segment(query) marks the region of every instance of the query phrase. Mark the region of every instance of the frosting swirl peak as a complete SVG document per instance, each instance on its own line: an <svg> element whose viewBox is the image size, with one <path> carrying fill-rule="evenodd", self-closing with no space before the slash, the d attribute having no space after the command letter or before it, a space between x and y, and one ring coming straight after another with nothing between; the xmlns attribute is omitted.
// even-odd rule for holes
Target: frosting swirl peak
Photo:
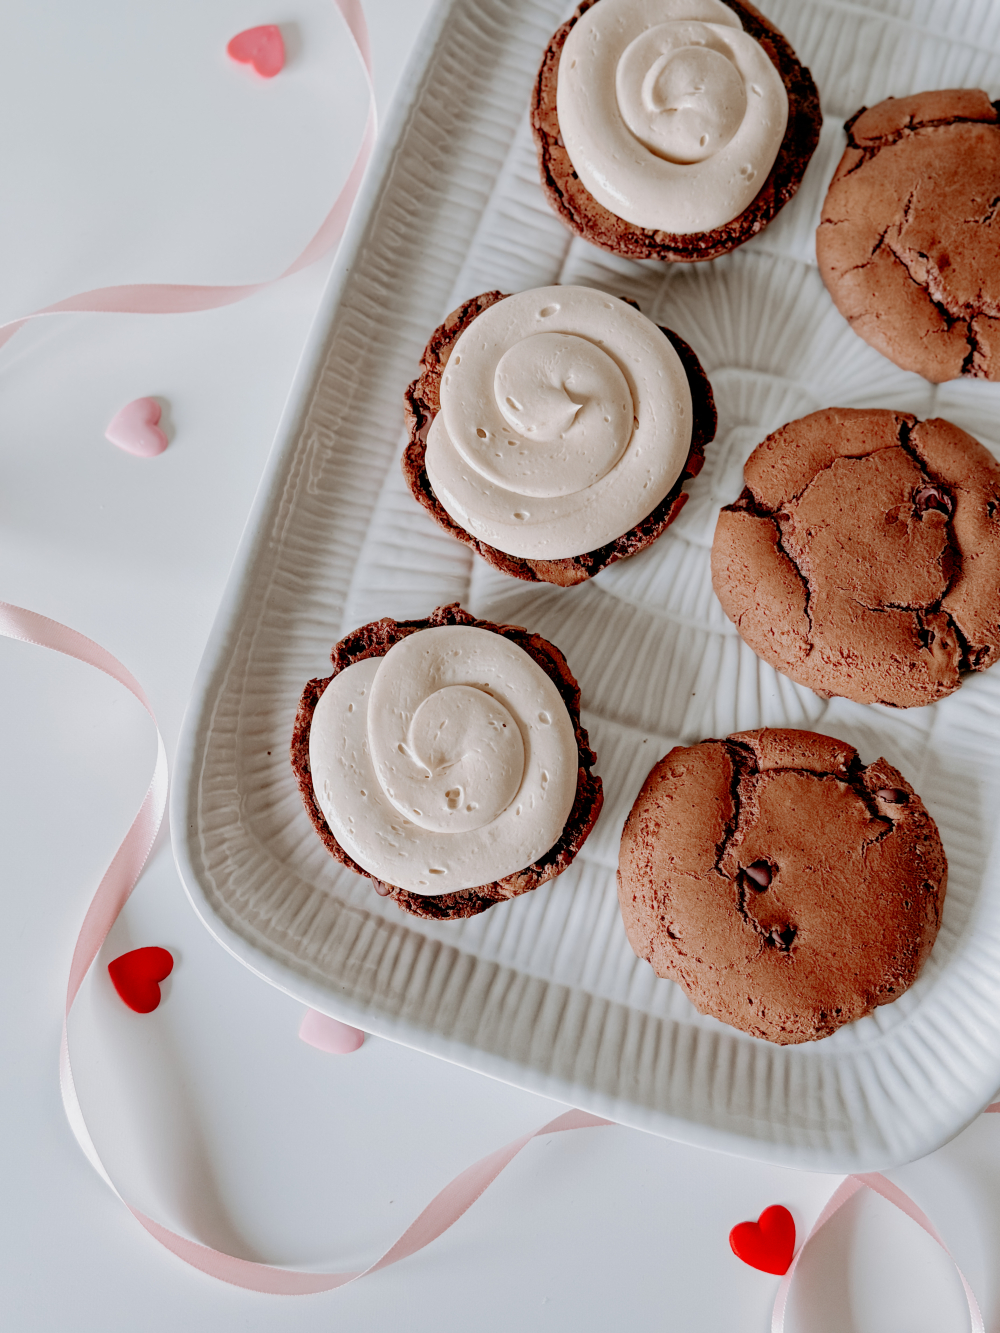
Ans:
<svg viewBox="0 0 1000 1333"><path fill-rule="evenodd" d="M491 435L486 435L483 448L470 450L476 457L474 464L482 474L526 495L551 496L571 494L599 480L618 462L629 443L633 430L634 404L624 375L609 353L579 335L547 332L529 335L511 345L499 359L494 376L494 397L508 430L498 456L489 446Z"/></svg>
<svg viewBox="0 0 1000 1333"><path fill-rule="evenodd" d="M744 31L737 15L720 0L599 0L579 18L568 35L560 58L557 98L560 131L574 168L591 195L617 216L640 227L684 235L713 230L733 220L748 207L761 188L777 156L788 122L788 97L782 78L761 45Z"/></svg>
<svg viewBox="0 0 1000 1333"><path fill-rule="evenodd" d="M490 630L467 626L439 626L418 631L397 642L383 657L356 661L331 679L314 709L309 736L309 756L315 797L337 841L364 870L387 883L424 895L448 893L497 881L531 864L557 842L575 801L578 775L578 748L573 724L559 690L542 668L516 643Z"/></svg>
<svg viewBox="0 0 1000 1333"><path fill-rule="evenodd" d="M744 82L710 25L695 23L664 23L648 29L629 43L616 69L616 91L619 108L633 136L657 156L671 162L689 164L707 160L727 144L737 132L746 114L747 98Z"/></svg>
<svg viewBox="0 0 1000 1333"><path fill-rule="evenodd" d="M425 465L434 493L449 514L469 532L510 555L528 558L564 558L594 550L629 531L655 509L679 477L691 446L693 413L690 387L681 360L661 330L627 303L586 287L552 286L504 298L480 313L458 338L441 378L440 408L428 432Z"/></svg>

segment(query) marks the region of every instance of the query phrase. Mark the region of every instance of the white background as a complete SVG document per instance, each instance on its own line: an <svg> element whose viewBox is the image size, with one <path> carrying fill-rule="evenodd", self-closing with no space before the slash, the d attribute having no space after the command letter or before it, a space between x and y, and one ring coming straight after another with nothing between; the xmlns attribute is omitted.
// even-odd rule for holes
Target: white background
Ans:
<svg viewBox="0 0 1000 1333"><path fill-rule="evenodd" d="M376 1330L766 1330L777 1280L744 1267L728 1251L728 1229L774 1202L789 1205L803 1235L838 1181L683 1147L620 1128L578 1131L533 1143L456 1226L421 1254L341 1292L302 1298L265 1297L226 1286L188 1268L149 1239L85 1162L64 1121L57 1086L58 1037L69 957L88 899L143 796L155 753L152 727L130 695L88 667L37 648L0 640L0 952L0 1260L5 1330ZM101 1151L129 1199L204 1242L254 1260L336 1270L364 1267L389 1245L440 1187L473 1160L560 1112L557 1105L374 1038L352 1057L324 1056L296 1039L302 1009L223 953L192 915L164 839L85 989L73 1024L79 1089ZM100 7L63 0L6 0L0 52L0 322L91 286L132 281L249 282L277 275L313 235L348 170L365 120L365 83L331 0L295 0L274 12L260 0L102 0ZM72 625L116 654L145 685L172 753L197 664L327 271L326 261L236 307L190 316L63 316L29 325L0 354L0 597ZM813 1245L797 1276L788 1328L816 1333L952 1333L968 1323L952 1265L910 1222L870 1195L850 1204ZM990 1328L1000 1319L1000 1117L985 1117L933 1157L891 1174L933 1217L978 1292ZM381 113L386 111L431 0L366 0ZM103 963L128 948L157 943L177 959L161 1008L145 1018L127 1012L111 991ZM170 449L152 461L126 456L102 437L122 404L148 394L163 399ZM270 83L225 58L225 43L241 28L280 21L291 59Z"/></svg>

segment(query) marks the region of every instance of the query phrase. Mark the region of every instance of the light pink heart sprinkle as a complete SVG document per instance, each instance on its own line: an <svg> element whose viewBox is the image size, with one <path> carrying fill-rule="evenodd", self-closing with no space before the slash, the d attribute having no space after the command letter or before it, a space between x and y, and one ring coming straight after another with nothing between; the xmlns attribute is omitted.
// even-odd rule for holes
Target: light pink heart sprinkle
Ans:
<svg viewBox="0 0 1000 1333"><path fill-rule="evenodd" d="M334 1054L349 1054L360 1048L366 1038L364 1032L341 1022L310 1008L305 1011L298 1034L302 1041L324 1052Z"/></svg>
<svg viewBox="0 0 1000 1333"><path fill-rule="evenodd" d="M153 457L164 451L168 444L167 436L158 426L161 416L161 407L154 398L144 397L130 402L118 412L109 424L105 433L107 439L123 450L139 457Z"/></svg>
<svg viewBox="0 0 1000 1333"><path fill-rule="evenodd" d="M281 71L285 62L285 50L280 28L274 24L259 26L243 31L231 39L227 46L227 53L235 62L250 64L262 78L271 78Z"/></svg>

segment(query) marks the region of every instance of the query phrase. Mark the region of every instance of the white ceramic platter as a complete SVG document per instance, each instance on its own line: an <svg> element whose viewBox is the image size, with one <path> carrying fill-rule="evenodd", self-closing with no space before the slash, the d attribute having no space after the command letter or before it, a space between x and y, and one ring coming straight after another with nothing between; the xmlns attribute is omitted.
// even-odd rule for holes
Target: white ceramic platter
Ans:
<svg viewBox="0 0 1000 1333"><path fill-rule="evenodd" d="M778 424L823 405L885 406L950 417L1000 453L1000 385L966 382L936 387L897 369L853 335L826 295L815 265L813 237L823 193L843 146L842 121L864 104L929 87L980 86L1000 95L1000 7L987 0L765 0L763 7L814 71L827 117L819 149L798 196L763 235L724 260L692 267L618 261L571 237L545 206L525 114L540 53L567 11L563 0L441 0L405 83L302 362L204 662L182 739L172 811L176 857L195 906L216 938L260 975L319 1009L374 1032L634 1126L697 1144L827 1171L871 1169L921 1156L957 1133L1000 1085L1000 860L993 845L1000 787L1000 667L968 681L952 699L907 713L823 700L774 673L741 642L712 595L708 555L718 507L738 495L746 453ZM930 961L905 997L819 1043L779 1049L696 1014L681 991L632 955L618 916L614 877L621 826L648 768L672 745L761 725L813 726L856 744L865 762L882 753L912 780L938 822L951 866L943 925ZM571 869L553 884L464 922L427 923L405 915L327 855L302 810L287 756L296 703L306 679L327 673L330 647L344 631L379 616L414 617L455 599L480 616L527 625L558 644L577 677L608 800L595 832ZM680 519L652 548L572 590L526 584L497 575L438 530L401 482L402 396L431 329L462 299L492 287L512 291L554 282L578 282L639 300L644 312L688 338L708 370L719 406L719 433Z"/></svg>

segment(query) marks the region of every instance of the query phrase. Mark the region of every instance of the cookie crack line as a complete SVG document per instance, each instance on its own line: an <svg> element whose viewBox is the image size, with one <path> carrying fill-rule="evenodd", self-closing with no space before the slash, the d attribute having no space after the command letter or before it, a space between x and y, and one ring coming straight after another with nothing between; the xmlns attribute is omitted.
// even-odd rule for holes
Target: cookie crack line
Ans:
<svg viewBox="0 0 1000 1333"><path fill-rule="evenodd" d="M950 629L955 636L960 650L959 671L973 670L973 660L981 657L984 650L971 651L969 643L951 612L944 609L943 603L954 587L962 571L962 553L955 543L952 523L954 511L954 507L948 512L945 530L946 548L950 556L950 573L944 590L936 602L925 608L892 608L903 610L913 610L920 622L919 629L922 636L928 629L922 622L925 615L945 614ZM918 467L929 485L950 496L950 490L930 470L925 460L912 442L912 435L917 419L904 415L900 420L899 435L899 445Z"/></svg>
<svg viewBox="0 0 1000 1333"><path fill-rule="evenodd" d="M739 824L742 811L740 784L744 776L744 767L754 762L755 758L752 748L727 740L723 742L733 763L733 775L730 785L730 793L733 804L733 813L724 830L722 839L716 846L715 869L720 876L726 877L721 868L721 863L728 853L732 842L739 830Z"/></svg>
<svg viewBox="0 0 1000 1333"><path fill-rule="evenodd" d="M783 510L773 511L765 509L758 500L749 486L745 486L743 492L734 504L725 508L734 511L748 512L755 517L769 520L775 527L777 549L786 560L802 584L805 600L803 611L809 626L808 647L807 658L814 650L813 633L814 627L811 609L813 590L807 575L799 565L793 555L785 546L779 518ZM791 502L797 502L816 478L830 467L832 462L815 474L799 493L791 497Z"/></svg>
<svg viewBox="0 0 1000 1333"><path fill-rule="evenodd" d="M733 841L740 830L740 823L744 810L741 789L743 781L761 776L758 761L752 745L726 738L723 743L733 763L733 776L730 787L733 804L733 815L727 823L722 840L716 847L715 871L724 879L734 883L737 891L736 906L741 919L759 938L761 951L767 948L775 948L780 952L789 953L798 929L789 923L782 927L765 928L749 910L747 906L751 892L764 892L769 887L773 874L773 862L767 861L768 872L765 882L762 873L763 862L756 862L750 867L738 866L735 881L721 868L721 863L730 852ZM761 877L752 873L755 866L761 866ZM756 890L751 888L751 879L758 885Z"/></svg>
<svg viewBox="0 0 1000 1333"><path fill-rule="evenodd" d="M944 319L948 331L964 323L966 340L969 350L963 360L959 374L973 378L987 378L982 372L984 351L974 324L979 317L996 318L998 312L989 310L984 299L979 306L971 307L967 304L958 307L947 303L945 287L940 278L940 271L924 251L899 249L890 241L886 247L911 280ZM911 256L920 261L926 276L923 281L913 270ZM862 271L871 263L870 259L844 272ZM849 322L853 325L859 316L849 316ZM921 336L927 338L930 332Z"/></svg>
<svg viewBox="0 0 1000 1333"><path fill-rule="evenodd" d="M991 202L985 214L980 217L971 217L962 220L970 224L986 226L991 226L996 219L997 213L1000 208L1000 196L996 196Z"/></svg>
<svg viewBox="0 0 1000 1333"><path fill-rule="evenodd" d="M809 575L799 564L794 555L786 546L780 522L776 514L771 514L771 518L774 523L777 535L777 548L785 558L798 577L802 585L805 598L803 609L809 628L808 641L808 657L815 651L814 632L814 623L812 613L812 603L814 592Z"/></svg>
<svg viewBox="0 0 1000 1333"><path fill-rule="evenodd" d="M937 266L926 252L910 247L898 247L891 240L886 247L916 285L924 292L939 311L949 322L949 327L989 313L985 308L985 302L978 306L950 304ZM919 274L921 269L926 276L922 280Z"/></svg>
<svg viewBox="0 0 1000 1333"><path fill-rule="evenodd" d="M912 212L916 192L914 189L904 202L902 220L898 222L891 222L882 230L870 252L868 258L843 270L843 274L863 271L869 266L886 244L887 238L894 229L901 231L909 222ZM837 218L825 218L820 219L820 227L842 225L853 221L851 217ZM895 255L891 244L886 247Z"/></svg>
<svg viewBox="0 0 1000 1333"><path fill-rule="evenodd" d="M764 857L746 866L739 865L735 879L737 912L742 920L759 938L761 950L771 948L790 956L799 928L791 922L766 928L748 907L754 897L767 891L778 868L770 858ZM829 771L820 772L792 764L781 769L781 773L794 773L811 780L848 787L864 807L875 829L862 848L863 859L895 831L895 822L884 815L877 804L875 794L866 787L864 779L867 769L855 752L844 773ZM734 817L727 829L716 864L717 873L729 879L719 866L737 831L742 810L739 793L740 783L749 778L758 778L762 775L751 746L728 739L723 742L734 761L733 796L735 808ZM892 789L893 796L900 795L908 805L910 792Z"/></svg>
<svg viewBox="0 0 1000 1333"><path fill-rule="evenodd" d="M733 775L730 786L731 797L733 802L733 813L725 828L722 840L716 847L715 871L725 880L731 880L721 866L738 832L743 809L741 794L741 785L745 778L759 776L756 756L751 746L727 739L723 743L733 763ZM771 932L766 931L747 908L748 895L751 891L741 866L735 879L737 911L743 921L759 938L761 952L772 943Z"/></svg>
<svg viewBox="0 0 1000 1333"><path fill-rule="evenodd" d="M870 109L864 105L845 122L844 131L847 138L847 147L862 154L861 159L845 171L840 179L852 175L863 167L882 150L927 131L962 124L980 125L988 122L974 117L955 115L914 123L914 115L908 115L906 124L898 129L861 143L854 138L853 129L857 121ZM1000 101L992 103L1000 117Z"/></svg>

